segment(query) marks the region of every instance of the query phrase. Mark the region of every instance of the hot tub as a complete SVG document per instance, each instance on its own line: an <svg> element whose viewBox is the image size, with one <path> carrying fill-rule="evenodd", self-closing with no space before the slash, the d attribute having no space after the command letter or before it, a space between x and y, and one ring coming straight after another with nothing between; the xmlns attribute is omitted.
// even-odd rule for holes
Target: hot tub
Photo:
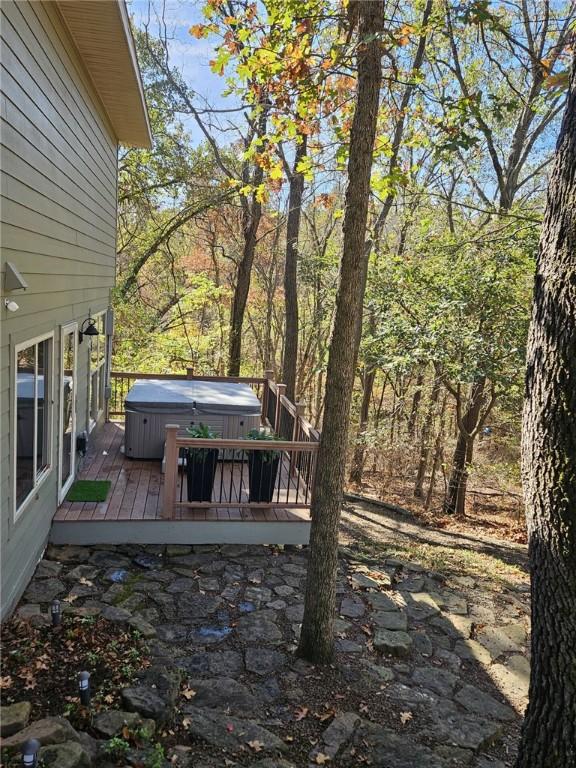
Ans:
<svg viewBox="0 0 576 768"><path fill-rule="evenodd" d="M261 420L261 403L249 385L243 383L225 382L210 382L190 380L162 380L151 379L137 381L131 388L125 400L125 456L137 459L162 459L164 454L165 428L167 424L176 424L185 427L202 423L209 426L222 438L233 439L244 437L249 430L260 427Z"/></svg>

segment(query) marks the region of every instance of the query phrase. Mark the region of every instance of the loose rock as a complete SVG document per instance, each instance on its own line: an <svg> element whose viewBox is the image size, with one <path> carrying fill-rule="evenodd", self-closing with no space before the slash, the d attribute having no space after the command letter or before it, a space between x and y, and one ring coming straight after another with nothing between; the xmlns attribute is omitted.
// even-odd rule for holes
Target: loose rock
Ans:
<svg viewBox="0 0 576 768"><path fill-rule="evenodd" d="M275 734L252 721L229 716L218 712L197 709L190 712L186 719L188 731L194 736L201 739L218 748L232 750L247 749L249 742L258 743L260 752L284 752L287 748L286 744Z"/></svg>
<svg viewBox="0 0 576 768"><path fill-rule="evenodd" d="M401 631L393 631L385 629L377 629L373 640L374 648L388 654L401 657L409 655L412 645L412 639L408 633Z"/></svg>
<svg viewBox="0 0 576 768"><path fill-rule="evenodd" d="M43 747L39 750L39 763L47 768L90 768L91 763L91 759L80 743L71 741Z"/></svg>
<svg viewBox="0 0 576 768"><path fill-rule="evenodd" d="M9 737L27 727L31 712L31 703L24 701L6 706L0 706L0 736L3 738Z"/></svg>

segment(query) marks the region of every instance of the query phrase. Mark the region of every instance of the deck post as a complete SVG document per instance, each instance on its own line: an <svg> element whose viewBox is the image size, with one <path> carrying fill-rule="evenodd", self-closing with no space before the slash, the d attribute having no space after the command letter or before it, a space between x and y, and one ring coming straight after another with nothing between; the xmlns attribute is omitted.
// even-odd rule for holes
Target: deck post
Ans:
<svg viewBox="0 0 576 768"><path fill-rule="evenodd" d="M165 461L164 495L163 500L162 517L165 519L174 519L177 484L179 460L179 448L177 444L177 433L180 425L168 424L166 428Z"/></svg>
<svg viewBox="0 0 576 768"><path fill-rule="evenodd" d="M280 434L281 419L282 405L281 399L285 394L286 389L286 385L280 383L276 385L277 389L276 409L275 413L274 426L274 431L277 436Z"/></svg>
<svg viewBox="0 0 576 768"><path fill-rule="evenodd" d="M305 409L305 404L301 402L298 402L294 404L295 406L295 413L293 430L292 439L294 441L299 441L300 439L299 435L300 431L300 422L303 417Z"/></svg>
<svg viewBox="0 0 576 768"><path fill-rule="evenodd" d="M269 388L270 381L272 381L274 377L274 372L271 370L264 370L264 376L265 380L263 385L262 396L262 416L261 420L263 425L267 424L266 423L268 408L269 394L270 386Z"/></svg>
<svg viewBox="0 0 576 768"><path fill-rule="evenodd" d="M295 410L292 437L292 441L297 442L301 440L300 431L300 423L305 411L305 404L301 402L297 402L294 404ZM296 476L298 458L302 454L292 454L290 459L291 471L291 476Z"/></svg>
<svg viewBox="0 0 576 768"><path fill-rule="evenodd" d="M193 379L194 377L194 369L192 368L187 368L186 371L186 375L187 379Z"/></svg>

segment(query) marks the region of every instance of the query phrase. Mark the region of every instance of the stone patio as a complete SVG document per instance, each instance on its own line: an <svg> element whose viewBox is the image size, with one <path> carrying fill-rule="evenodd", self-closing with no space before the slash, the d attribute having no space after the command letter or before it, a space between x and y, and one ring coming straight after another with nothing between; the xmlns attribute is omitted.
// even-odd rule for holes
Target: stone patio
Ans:
<svg viewBox="0 0 576 768"><path fill-rule="evenodd" d="M102 741L119 732L126 718L139 717L174 735L167 740L177 765L205 768L241 765L282 768L327 764L337 766L369 765L384 768L444 768L466 766L497 768L512 764L521 713L526 703L528 676L528 604L523 586L488 593L471 578L447 578L415 564L391 559L370 563L341 558L338 581L337 656L331 668L316 668L294 657L302 617L307 558L305 549L239 545L142 547L129 546L49 547L17 611L26 621L47 622L50 602L57 596L68 611L97 616L135 628L148 639L153 664L132 687L122 691L123 712L100 713L93 728ZM63 748L74 753L65 766L108 765L96 740L89 749ZM18 742L20 735L14 726L5 744ZM61 743L74 742L63 728Z"/></svg>

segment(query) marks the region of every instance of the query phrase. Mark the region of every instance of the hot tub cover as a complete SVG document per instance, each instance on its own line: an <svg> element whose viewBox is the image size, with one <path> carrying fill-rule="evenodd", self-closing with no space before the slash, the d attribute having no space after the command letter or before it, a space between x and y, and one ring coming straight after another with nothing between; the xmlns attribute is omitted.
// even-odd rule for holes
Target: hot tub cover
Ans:
<svg viewBox="0 0 576 768"><path fill-rule="evenodd" d="M125 400L125 409L135 412L156 413L192 414L197 413L238 415L261 414L261 403L249 385L243 383L227 382L211 382L188 380L137 380L130 390Z"/></svg>

